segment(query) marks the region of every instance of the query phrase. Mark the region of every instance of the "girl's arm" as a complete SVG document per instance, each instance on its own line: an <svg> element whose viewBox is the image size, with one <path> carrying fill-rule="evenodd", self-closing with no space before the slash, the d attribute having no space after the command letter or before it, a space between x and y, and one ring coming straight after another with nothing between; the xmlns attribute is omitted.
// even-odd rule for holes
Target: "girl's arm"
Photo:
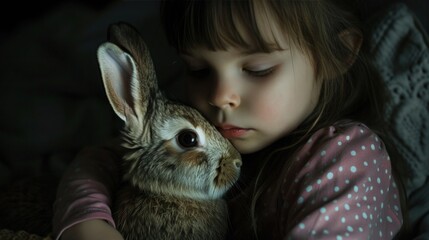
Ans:
<svg viewBox="0 0 429 240"><path fill-rule="evenodd" d="M61 180L57 190L57 197L54 204L53 235L55 239L73 239L122 239L119 233L114 229L115 225L112 216L110 207L112 202L112 195L118 186L120 179L118 161L120 158L112 148L94 147L90 147L81 151L66 171Z"/></svg>

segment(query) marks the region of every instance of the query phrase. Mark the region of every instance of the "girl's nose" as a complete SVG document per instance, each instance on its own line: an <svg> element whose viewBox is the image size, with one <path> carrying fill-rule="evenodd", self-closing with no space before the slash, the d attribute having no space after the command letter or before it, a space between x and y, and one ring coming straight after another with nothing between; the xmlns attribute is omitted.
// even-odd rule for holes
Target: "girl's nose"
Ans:
<svg viewBox="0 0 429 240"><path fill-rule="evenodd" d="M221 109L230 108L235 108L239 106L241 102L241 98L237 90L237 86L235 86L229 81L225 79L219 80L218 78L215 82L211 98L210 97L209 104L211 105Z"/></svg>

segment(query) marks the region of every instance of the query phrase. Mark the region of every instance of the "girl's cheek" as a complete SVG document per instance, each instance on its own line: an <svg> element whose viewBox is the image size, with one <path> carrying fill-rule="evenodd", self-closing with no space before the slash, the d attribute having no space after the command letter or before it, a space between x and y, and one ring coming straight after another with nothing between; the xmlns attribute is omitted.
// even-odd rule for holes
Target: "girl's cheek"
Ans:
<svg viewBox="0 0 429 240"><path fill-rule="evenodd" d="M258 104L254 107L253 111L258 118L262 121L266 123L275 122L275 121L278 117L279 111L278 107L277 107L273 104L261 105L263 104Z"/></svg>
<svg viewBox="0 0 429 240"><path fill-rule="evenodd" d="M250 101L249 104L251 107L253 115L259 117L257 118L265 122L272 122L278 119L283 109L282 108L286 99L285 92L278 89L283 89L286 87L276 84L268 84L264 86L260 86L255 90L250 95L246 97L247 101Z"/></svg>

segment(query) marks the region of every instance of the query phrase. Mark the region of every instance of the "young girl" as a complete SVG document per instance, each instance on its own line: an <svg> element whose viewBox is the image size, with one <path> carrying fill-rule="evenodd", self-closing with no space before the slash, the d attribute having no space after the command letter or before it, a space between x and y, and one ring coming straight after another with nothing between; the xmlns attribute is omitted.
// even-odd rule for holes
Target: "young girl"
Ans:
<svg viewBox="0 0 429 240"><path fill-rule="evenodd" d="M190 104L202 112L243 155L243 170L237 189L228 193L231 228L230 235L231 239L392 239L400 233L405 220L405 204L399 162L388 142L383 119L384 86L366 59L363 32L354 14L338 1L328 0L287 0L211 1L167 0L162 3L162 18L168 40L177 50L187 67L187 87ZM110 210L111 197L120 180L117 171L119 154L110 148L96 147L82 151L63 178L55 205L54 236L63 239L123 239L115 229Z"/></svg>

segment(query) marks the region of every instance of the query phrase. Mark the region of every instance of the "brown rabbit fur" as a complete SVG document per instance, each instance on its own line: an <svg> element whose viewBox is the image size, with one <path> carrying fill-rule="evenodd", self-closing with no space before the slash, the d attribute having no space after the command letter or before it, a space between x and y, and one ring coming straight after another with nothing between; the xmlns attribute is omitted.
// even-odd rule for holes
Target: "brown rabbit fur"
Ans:
<svg viewBox="0 0 429 240"><path fill-rule="evenodd" d="M124 146L128 152L123 159L123 185L116 198L113 213L118 229L127 240L151 239L225 239L228 223L227 205L221 196L238 180L241 163L240 155L230 143L196 110L188 106L167 99L159 89L152 60L143 39L133 27L125 23L118 23L110 26L108 41L100 46L97 55L106 92L114 111L125 123L123 132Z"/></svg>

